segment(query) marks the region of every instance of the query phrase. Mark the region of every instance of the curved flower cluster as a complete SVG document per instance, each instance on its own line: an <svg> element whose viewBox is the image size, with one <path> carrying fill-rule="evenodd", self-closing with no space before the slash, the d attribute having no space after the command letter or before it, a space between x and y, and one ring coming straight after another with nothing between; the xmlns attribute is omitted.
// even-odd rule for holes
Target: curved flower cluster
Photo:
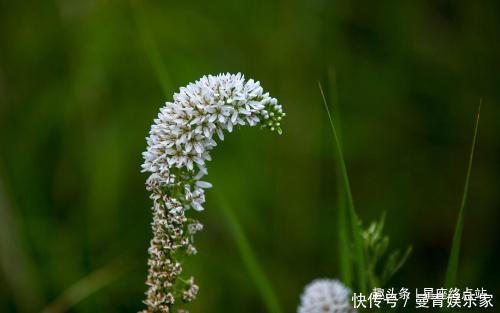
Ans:
<svg viewBox="0 0 500 313"><path fill-rule="evenodd" d="M301 302L297 311L299 313L353 313L357 312L352 306L350 302L350 290L343 285L340 281L329 279L318 279L315 280L305 287L303 294L301 296Z"/></svg>
<svg viewBox="0 0 500 313"><path fill-rule="evenodd" d="M212 187L210 183L201 180L207 173L205 163L210 160L210 151L216 146L215 133L220 140L224 140L224 131L232 132L233 128L238 125L260 126L281 133L280 122L285 115L276 100L263 91L260 83L251 79L247 80L240 74L220 74L216 76L207 75L183 88L173 96L173 102L168 102L161 109L151 128L147 142L148 146L143 155L144 160L143 171L150 173L146 185L154 203L152 228L153 234L149 250L149 271L146 283L149 287L144 302L147 306L147 313L158 313L175 312L179 303L192 301L199 290L192 277L186 279L181 277L182 270L181 261L184 256L195 254L196 250L193 244L193 235L202 229L202 225L194 219L186 217L185 211L191 208L202 212L205 199L204 189Z"/></svg>

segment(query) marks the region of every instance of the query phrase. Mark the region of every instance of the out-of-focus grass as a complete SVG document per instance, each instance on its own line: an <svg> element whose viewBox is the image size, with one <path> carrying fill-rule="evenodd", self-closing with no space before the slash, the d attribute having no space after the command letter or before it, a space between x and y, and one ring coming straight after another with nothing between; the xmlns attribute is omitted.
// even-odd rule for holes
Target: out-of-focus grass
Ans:
<svg viewBox="0 0 500 313"><path fill-rule="evenodd" d="M350 185L340 140L335 127L321 84L318 83L325 109L327 113L334 139L334 144L336 157L336 161L339 163L340 171L342 177L343 187L346 196L348 212L352 237L353 239L355 262L357 270L356 274L357 278L357 287L360 292L365 293L367 290L366 263L361 232L360 221L355 211ZM348 238L346 234L344 233L341 238ZM344 256L345 258L349 256Z"/></svg>
<svg viewBox="0 0 500 313"><path fill-rule="evenodd" d="M165 96L169 96L169 92L173 89L166 66L160 54L157 43L151 30L147 18L148 14L146 4L147 6L147 1L137 0L130 0L132 7L132 11L136 21L140 36L144 45L144 49L152 66L154 71L155 71Z"/></svg>
<svg viewBox="0 0 500 313"><path fill-rule="evenodd" d="M473 136L466 175L464 188L461 203L457 220L449 259L444 284L445 288L449 288L456 287L457 272L460 256L460 250L463 228L465 217L465 210L469 188L469 184L472 166L476 144L479 124L482 102L481 98L476 118Z"/></svg>
<svg viewBox="0 0 500 313"><path fill-rule="evenodd" d="M335 162L336 174L337 179L336 184L337 210L337 222L338 250L338 259L341 279L345 285L352 287L352 263L350 247L351 236L349 236L347 221L346 190L345 192L340 162ZM333 114L332 118L336 127L338 138L341 145L342 143L342 136L337 81L336 75L334 67L328 69L328 77L329 97Z"/></svg>
<svg viewBox="0 0 500 313"><path fill-rule="evenodd" d="M337 213L331 209L337 200L338 178L331 174L335 159L316 81L323 76L328 64L334 64L342 115L341 135L333 98L327 98L347 163L357 211L367 222L387 211L387 230L395 246L414 245L412 256L390 284L394 286L441 287L445 270L458 212L453 210L457 190L463 188L463 155L468 153L471 104L481 95L488 101L488 114L481 114L480 145L474 156L474 172L467 197L475 210L465 210L458 285L485 288L500 295L498 232L499 209L500 101L500 48L498 41L500 14L499 1L405 1L385 3L322 0L179 2L142 0L143 16L171 84L163 88L136 16L140 13L131 1L66 1L1 1L0 8L0 152L6 196L18 223L19 244L30 258L36 274L26 274L26 280L39 287L42 305L36 305L39 311L75 282L131 247L141 252L135 259L143 267L90 295L71 309L77 313L106 312L136 312L142 308L150 227L150 201L144 186L145 176L139 172L146 135L160 105L179 87L207 73L239 72L261 81L267 92L279 99L287 113L284 134L277 140L254 129L246 129L228 138L216 153L208 180L225 193L285 313L295 311L301 290L312 278L324 276L342 277L338 243L331 238L337 231ZM186 264L186 270L194 273L201 290L191 312L264 312L263 300L240 261L232 239L209 191L206 212L198 216L206 228L196 239L200 253ZM23 290L13 288L3 270L0 274L0 311L11 313L23 310L18 304ZM353 270L353 286L358 281Z"/></svg>
<svg viewBox="0 0 500 313"><path fill-rule="evenodd" d="M29 312L37 309L42 303L42 292L39 281L33 261L22 240L20 230L17 214L8 200L4 185L3 178L2 164L0 162L0 269L3 274L8 285L12 288L17 306L20 312Z"/></svg>
<svg viewBox="0 0 500 313"><path fill-rule="evenodd" d="M248 240L245 235L243 230L231 209L221 193L217 191L217 203L224 215L233 235L234 242L235 242L243 262L255 285L259 291L269 313L281 313L282 311L273 288L266 275L260 266Z"/></svg>
<svg viewBox="0 0 500 313"><path fill-rule="evenodd" d="M123 275L127 274L132 268L133 262L128 254L117 258L108 264L87 275L75 283L67 289L57 298L44 309L41 313L60 313L67 312L86 298L120 278Z"/></svg>

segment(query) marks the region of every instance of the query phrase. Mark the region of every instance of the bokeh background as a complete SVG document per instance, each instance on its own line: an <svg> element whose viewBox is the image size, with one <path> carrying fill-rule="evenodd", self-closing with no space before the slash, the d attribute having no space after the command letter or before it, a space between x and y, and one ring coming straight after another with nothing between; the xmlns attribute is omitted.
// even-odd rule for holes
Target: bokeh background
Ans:
<svg viewBox="0 0 500 313"><path fill-rule="evenodd" d="M441 288L464 181L476 110L481 96L484 102L468 202L458 280L461 287L483 287L498 297L500 289L499 251L500 155L500 1L290 1L103 1L51 0L47 1L0 1L0 312L39 312L48 307L54 312L134 312L143 307L151 203L143 185L147 175L140 173L141 156L149 128L160 107L178 88L208 73L239 72L261 81L264 88L281 101L287 114L282 136L247 127L232 134L214 151L208 177L215 187L207 193L206 211L196 215L206 227L197 237L199 254L188 261L187 270L197 277L201 290L191 312L265 312L264 303L240 256L233 235L217 199L223 198L239 221L285 312L294 312L304 285L316 277L338 277L336 217L336 176L331 134L317 83L321 80L331 105L340 113L344 148L357 210L365 224L387 212L387 231L393 248L415 247L413 254L389 286ZM60 306L61 299L72 307Z"/></svg>

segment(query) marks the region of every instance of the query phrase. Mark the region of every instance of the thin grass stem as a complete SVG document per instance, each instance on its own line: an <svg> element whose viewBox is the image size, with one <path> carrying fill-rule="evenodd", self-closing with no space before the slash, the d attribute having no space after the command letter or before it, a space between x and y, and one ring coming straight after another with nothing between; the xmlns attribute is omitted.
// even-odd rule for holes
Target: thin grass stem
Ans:
<svg viewBox="0 0 500 313"><path fill-rule="evenodd" d="M132 265L129 261L129 257L125 257L121 256L102 267L84 277L69 287L57 298L44 309L41 313L61 313L66 312L90 296L118 279L132 269Z"/></svg>
<svg viewBox="0 0 500 313"><path fill-rule="evenodd" d="M280 313L282 312L278 301L273 289L263 270L259 265L256 257L245 235L243 230L231 209L222 196L218 196L218 204L224 215L233 234L234 239L244 264L261 295L264 300L264 303L269 313Z"/></svg>
<svg viewBox="0 0 500 313"><path fill-rule="evenodd" d="M334 139L335 151L337 159L340 165L341 173L346 196L349 218L352 234L354 245L354 253L356 261L357 270L358 286L360 292L366 293L366 273L365 264L366 264L363 245L363 241L361 235L361 229L359 221L355 211L348 175L338 134L333 121L321 84L318 82L319 87L332 130Z"/></svg>
<svg viewBox="0 0 500 313"><path fill-rule="evenodd" d="M133 7L134 15L147 56L159 80L163 92L166 97L172 92L172 84L164 63L153 35L151 32L147 22L144 4L139 0L130 0Z"/></svg>
<svg viewBox="0 0 500 313"><path fill-rule="evenodd" d="M446 288L456 287L456 279L458 267L461 241L463 229L465 209L469 187L470 176L476 144L482 103L482 98L479 105L474 129L474 133L470 152L468 165L462 198L454 234L452 244L450 255L446 272L445 282L444 287Z"/></svg>
<svg viewBox="0 0 500 313"><path fill-rule="evenodd" d="M340 277L344 284L352 289L352 274L351 259L349 247L350 237L348 232L347 219L347 212L345 191L343 187L343 181L340 164L336 161L337 199L337 225L338 247L338 259L340 270ZM330 89L329 98L333 107L335 125L337 125L337 131L340 144L342 144L342 136L340 120L340 115L338 105L338 92L335 68L331 67L328 72L328 80Z"/></svg>

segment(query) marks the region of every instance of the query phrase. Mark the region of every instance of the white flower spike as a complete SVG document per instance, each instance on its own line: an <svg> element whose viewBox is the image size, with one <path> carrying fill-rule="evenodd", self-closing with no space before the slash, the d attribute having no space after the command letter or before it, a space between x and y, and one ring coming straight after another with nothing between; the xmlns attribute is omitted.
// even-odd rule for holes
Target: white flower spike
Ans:
<svg viewBox="0 0 500 313"><path fill-rule="evenodd" d="M193 235L202 229L202 225L194 219L186 217L185 212L191 208L197 211L204 211L205 189L213 187L210 183L201 180L207 173L205 162L211 160L210 151L217 145L214 133L220 141L224 139L224 131L232 132L233 128L238 125L260 126L281 133L280 122L285 115L277 101L264 92L259 82L251 79L245 80L243 75L239 74L230 74L208 75L182 88L173 97L173 102L167 102L154 121L147 139L147 149L143 154L144 162L142 166L143 172L150 172L146 185L153 201L153 237L148 251L149 255L146 300L147 309L140 312L151 313L188 312L179 308L179 304L192 301L199 290L192 277L181 278L182 267L181 260L185 255L195 254L196 250L193 244Z"/></svg>
<svg viewBox="0 0 500 313"><path fill-rule="evenodd" d="M350 302L350 295L351 291L338 280L326 279L317 279L306 286L302 295L301 296L301 302L297 310L298 313L355 313L357 312L352 306Z"/></svg>

